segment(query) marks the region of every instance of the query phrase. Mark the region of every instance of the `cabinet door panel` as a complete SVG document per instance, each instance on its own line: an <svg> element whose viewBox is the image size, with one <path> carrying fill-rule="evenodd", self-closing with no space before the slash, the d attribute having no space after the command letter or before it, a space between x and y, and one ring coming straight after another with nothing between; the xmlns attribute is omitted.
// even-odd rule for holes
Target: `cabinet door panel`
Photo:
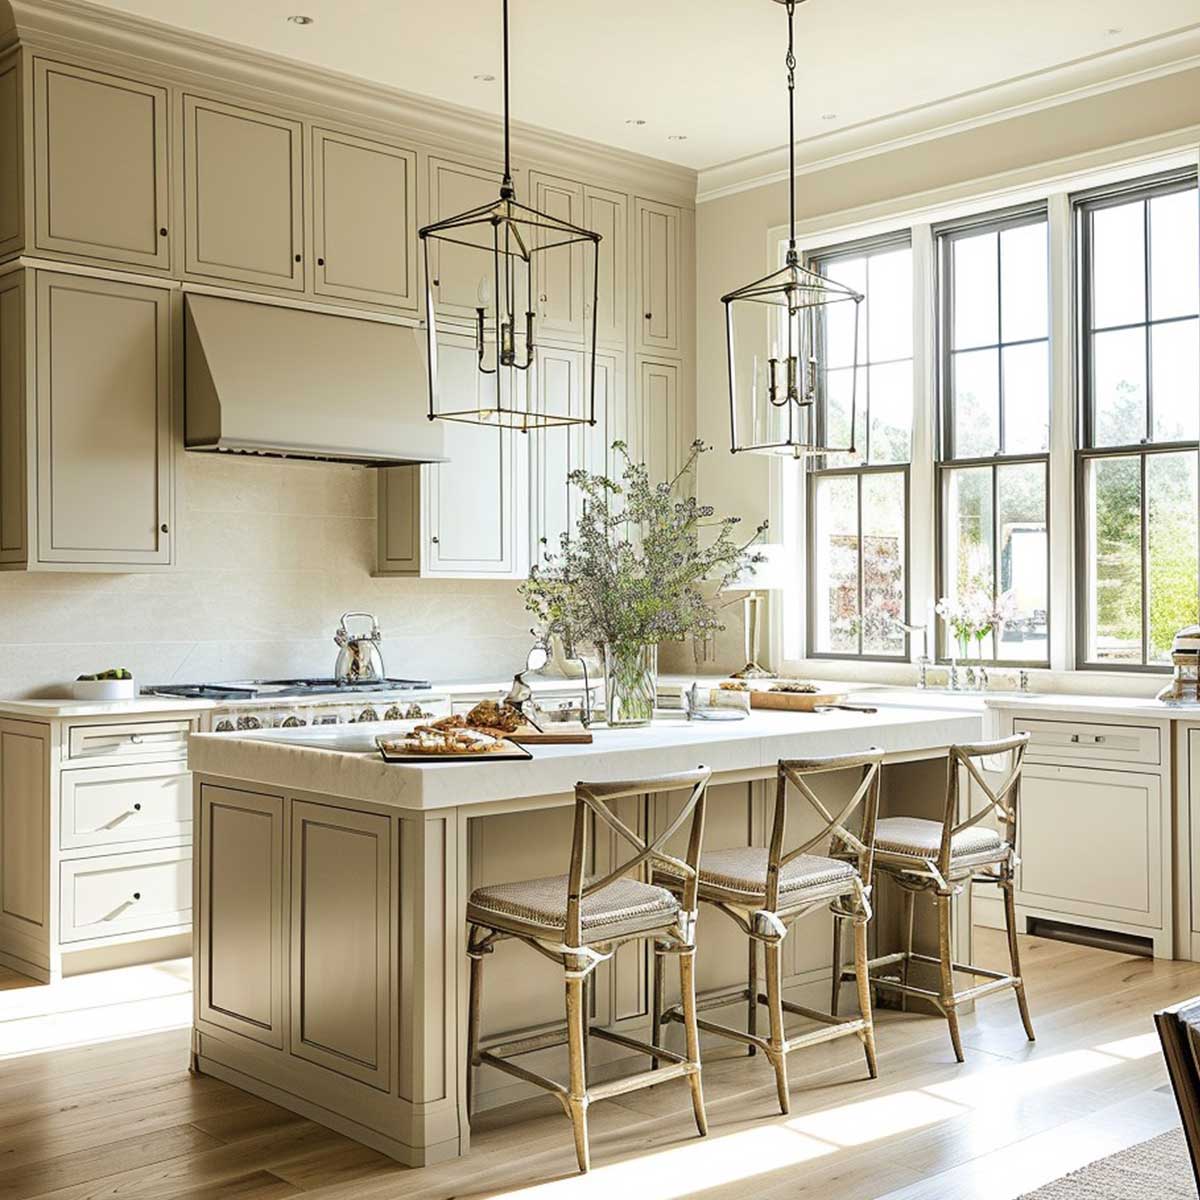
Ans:
<svg viewBox="0 0 1200 1200"><path fill-rule="evenodd" d="M594 289L589 270L585 269L584 287L585 317L590 318L594 290L596 294L597 316L597 341L603 345L623 347L627 341L627 197L623 194L596 188L584 187L585 226L601 235L596 257L598 281ZM590 268L592 254L584 252L585 268Z"/></svg>
<svg viewBox="0 0 1200 1200"><path fill-rule="evenodd" d="M0 68L0 256L18 252L24 244L24 167L21 128L22 117L21 98L21 77L18 57L14 54Z"/></svg>
<svg viewBox="0 0 1200 1200"><path fill-rule="evenodd" d="M391 925L391 828L389 818L305 802L293 802L291 828L291 960L291 1053L337 1072L385 1090L390 1087L392 958L395 933Z"/></svg>
<svg viewBox="0 0 1200 1200"><path fill-rule="evenodd" d="M430 572L463 575L511 575L518 571L515 534L517 511L514 435L507 431L449 420L445 430L445 453L450 461L427 466L428 556ZM448 335L439 340L439 385L461 399L454 407L468 408L479 404L483 389L494 388L497 377L479 373L472 340ZM528 375L519 373L522 384Z"/></svg>
<svg viewBox="0 0 1200 1200"><path fill-rule="evenodd" d="M584 263L592 261L593 253L578 242L551 246L535 253L538 326L538 335L575 342L582 339L584 328ZM535 207L547 215L576 226L581 224L583 205L583 188L575 183L534 173L531 177ZM562 235L554 234L543 238L544 243L557 242Z"/></svg>
<svg viewBox="0 0 1200 1200"><path fill-rule="evenodd" d="M38 361L37 365L39 557L44 562L134 564L170 562L168 528L171 438L169 293L165 289L40 271L37 276Z"/></svg>
<svg viewBox="0 0 1200 1200"><path fill-rule="evenodd" d="M636 202L637 244L637 262L640 310L638 314L639 344L646 350L678 350L679 292L679 256L680 214L677 208L638 198Z"/></svg>
<svg viewBox="0 0 1200 1200"><path fill-rule="evenodd" d="M47 877L50 855L48 824L49 764L49 726L0 719L0 926L31 934L44 929L49 918Z"/></svg>
<svg viewBox="0 0 1200 1200"><path fill-rule="evenodd" d="M26 310L25 273L17 272L0 280L0 562L24 562L26 558L27 501L26 436L27 389L26 378Z"/></svg>
<svg viewBox="0 0 1200 1200"><path fill-rule="evenodd" d="M317 128L313 133L315 293L411 310L417 308L417 276L415 266L416 201L415 192L416 155L411 151Z"/></svg>
<svg viewBox="0 0 1200 1200"><path fill-rule="evenodd" d="M1162 925L1161 874L1163 825L1161 780L1157 775L1027 763L1023 773L1020 813L1018 902L1065 913L1089 914L1156 928Z"/></svg>
<svg viewBox="0 0 1200 1200"><path fill-rule="evenodd" d="M378 546L376 572L382 574L418 574L421 566L420 541L421 487L421 467L413 465L381 469L377 473Z"/></svg>
<svg viewBox="0 0 1200 1200"><path fill-rule="evenodd" d="M297 121L184 95L184 132L186 269L189 273L293 290L302 290L304 281L302 262L301 129Z"/></svg>
<svg viewBox="0 0 1200 1200"><path fill-rule="evenodd" d="M283 800L280 796L225 788L206 783L200 784L200 810L197 935L200 969L197 987L198 1014L201 1020L276 1048L283 1047Z"/></svg>
<svg viewBox="0 0 1200 1200"><path fill-rule="evenodd" d="M112 76L38 59L35 66L34 110L35 136L36 245L41 249L163 269L170 265L167 233L167 92L163 89Z"/></svg>
<svg viewBox="0 0 1200 1200"><path fill-rule="evenodd" d="M429 246L429 267L434 300L439 314L474 319L476 307L485 301L480 291L486 277L490 283L494 273L490 257L482 251L483 242L475 238L468 247L434 240ZM492 167L460 163L431 156L428 163L430 221L435 222L497 201L503 171Z"/></svg>
<svg viewBox="0 0 1200 1200"><path fill-rule="evenodd" d="M631 457L648 465L651 482L670 480L681 466L682 420L680 390L680 369L677 363L641 360L638 365L638 384L634 411L629 432Z"/></svg>

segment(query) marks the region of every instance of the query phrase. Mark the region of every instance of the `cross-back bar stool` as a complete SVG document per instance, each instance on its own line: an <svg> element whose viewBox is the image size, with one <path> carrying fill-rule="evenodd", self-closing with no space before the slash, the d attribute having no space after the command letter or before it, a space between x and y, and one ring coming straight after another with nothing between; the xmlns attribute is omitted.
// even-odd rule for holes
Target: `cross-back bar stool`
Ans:
<svg viewBox="0 0 1200 1200"><path fill-rule="evenodd" d="M1006 988L1014 989L1027 1038L1035 1040L1021 973L1013 896L1021 773L1030 734L1026 733L995 741L951 746L948 752L944 815L941 821L907 817L888 817L877 822L875 870L892 878L901 890L903 950L873 959L869 964L871 984L930 1001L946 1016L956 1059L964 1061L957 1007ZM995 884L1002 891L1011 968L1008 974L954 961L951 938L952 901L968 883ZM931 892L938 909L939 957L912 952L914 896ZM909 968L913 962L939 966L940 986L934 990L909 983ZM984 802L976 813L959 820L962 778L972 780ZM841 968L840 921L835 919L833 1007L836 1012L840 981L861 971ZM1004 780L997 787L987 781L980 760L1011 755ZM986 980L962 990L955 990L955 971ZM981 824L989 815L997 816L1000 831ZM898 977L880 975L881 968L899 966Z"/></svg>
<svg viewBox="0 0 1200 1200"><path fill-rule="evenodd" d="M689 1080L696 1123L701 1136L708 1132L702 1092L694 983L695 925L698 873L709 770L703 768L639 780L603 783L576 783L571 861L567 875L482 887L473 892L467 904L468 952L471 962L468 1037L468 1111L474 1102L471 1068L487 1064L556 1095L573 1124L579 1169L587 1172L590 1160L586 1112L592 1102L682 1076ZM588 979L625 941L653 939L660 953L671 952L678 958L687 1050L682 1056L602 1028L589 1029ZM519 940L564 967L566 1019L562 1028L480 1049L479 1030L484 958L500 939ZM591 1035L669 1063L666 1069L647 1071L588 1086L587 1040ZM625 798L684 791L690 793L679 812L655 838L643 838L616 815L610 805ZM588 879L584 872L592 819L616 832L633 853L598 879ZM569 1080L566 1086L509 1060L565 1042L568 1050ZM683 885L678 896L665 888L629 877L644 867L668 866ZM669 853L663 847L689 821L688 846L683 859Z"/></svg>
<svg viewBox="0 0 1200 1200"><path fill-rule="evenodd" d="M747 989L705 997L701 1010L726 1006L739 997L748 1003L746 1032L702 1018L695 1021L700 1029L748 1044L750 1055L761 1049L775 1070L779 1106L785 1115L790 1109L786 1056L794 1050L853 1034L862 1042L871 1078L878 1074L867 969L867 926L871 917L870 886L883 750L872 748L854 755L779 761L770 846L706 851L700 864L699 899L727 915L749 938ZM826 908L854 924L856 964L861 968L859 992L861 1016L841 1019L782 999L782 949L790 927L801 917ZM785 850L789 785L805 799L822 823L820 831ZM826 804L809 783L814 777L861 768L861 775L849 799ZM655 956L653 1039L663 1021L687 1019L686 1006L663 1011L662 967ZM820 1024L819 1028L788 1038L784 1028L784 1013L800 1015ZM670 866L656 870L654 880L679 892L684 880ZM766 994L759 993L757 954L760 944L764 951ZM770 1033L765 1037L757 1033L759 1005L767 1007ZM823 846L826 853L809 853Z"/></svg>

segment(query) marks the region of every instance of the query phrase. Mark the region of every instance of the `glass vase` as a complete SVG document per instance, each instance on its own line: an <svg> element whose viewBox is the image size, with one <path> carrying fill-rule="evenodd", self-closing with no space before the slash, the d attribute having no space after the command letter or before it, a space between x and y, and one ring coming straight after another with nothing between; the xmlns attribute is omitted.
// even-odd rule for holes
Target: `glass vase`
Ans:
<svg viewBox="0 0 1200 1200"><path fill-rule="evenodd" d="M606 646L604 655L606 719L609 727L624 728L648 725L653 717L657 686L657 644L622 644L614 646Z"/></svg>

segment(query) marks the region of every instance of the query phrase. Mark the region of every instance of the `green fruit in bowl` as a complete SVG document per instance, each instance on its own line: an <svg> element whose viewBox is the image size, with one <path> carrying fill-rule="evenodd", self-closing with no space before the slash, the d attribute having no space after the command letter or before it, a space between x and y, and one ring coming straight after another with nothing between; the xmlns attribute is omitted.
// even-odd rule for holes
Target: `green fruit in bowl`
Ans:
<svg viewBox="0 0 1200 1200"><path fill-rule="evenodd" d="M110 668L102 672L91 674L82 674L77 677L77 681L129 680L133 678L132 673L126 668Z"/></svg>

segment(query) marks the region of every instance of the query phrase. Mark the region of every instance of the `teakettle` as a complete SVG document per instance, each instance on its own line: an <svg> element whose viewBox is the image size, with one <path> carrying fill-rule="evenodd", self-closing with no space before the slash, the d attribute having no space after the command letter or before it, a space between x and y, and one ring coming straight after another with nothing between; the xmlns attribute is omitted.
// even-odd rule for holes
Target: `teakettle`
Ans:
<svg viewBox="0 0 1200 1200"><path fill-rule="evenodd" d="M378 623L373 614L362 612L348 612L342 615L334 640L339 648L334 674L338 682L383 680L386 676L380 646L382 638ZM352 634L347 627L347 621L354 618L361 618L371 622L370 632L365 634Z"/></svg>

